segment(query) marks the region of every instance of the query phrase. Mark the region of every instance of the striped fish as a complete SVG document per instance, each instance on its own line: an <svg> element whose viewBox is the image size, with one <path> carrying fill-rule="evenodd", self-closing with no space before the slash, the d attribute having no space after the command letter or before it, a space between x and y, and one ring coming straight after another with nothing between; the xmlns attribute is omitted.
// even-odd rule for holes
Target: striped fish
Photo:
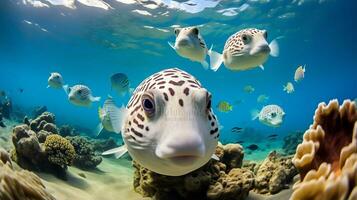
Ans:
<svg viewBox="0 0 357 200"><path fill-rule="evenodd" d="M123 73L118 73L114 74L110 77L112 90L115 90L120 96L124 96L125 94L130 93L132 89L130 87L130 83L127 75Z"/></svg>
<svg viewBox="0 0 357 200"><path fill-rule="evenodd" d="M71 103L77 106L80 106L87 107L91 106L92 102L100 101L101 98L99 97L93 97L90 88L84 85L74 85L76 86L69 87L67 91L68 95L68 98Z"/></svg>

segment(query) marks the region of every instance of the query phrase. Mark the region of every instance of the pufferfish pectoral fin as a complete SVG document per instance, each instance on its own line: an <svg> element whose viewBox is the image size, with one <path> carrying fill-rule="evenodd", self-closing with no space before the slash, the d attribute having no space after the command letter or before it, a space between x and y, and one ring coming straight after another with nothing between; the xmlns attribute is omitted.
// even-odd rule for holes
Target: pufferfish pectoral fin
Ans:
<svg viewBox="0 0 357 200"><path fill-rule="evenodd" d="M223 61L223 57L222 54L219 53L212 50L213 48L213 44L210 49L209 49L207 53L210 58L210 67L213 71L217 71L221 65Z"/></svg>
<svg viewBox="0 0 357 200"><path fill-rule="evenodd" d="M115 133L120 133L122 129L127 112L127 109L126 109L123 104L122 107L118 108L114 103L112 100L111 102L109 102L105 105L105 109L106 109L108 114L109 114L111 124L113 128Z"/></svg>
<svg viewBox="0 0 357 200"><path fill-rule="evenodd" d="M117 158L117 159L121 157L126 154L128 150L127 149L126 145L122 145L122 146L115 148L109 150L102 153L102 155L109 155L114 154L115 158Z"/></svg>
<svg viewBox="0 0 357 200"><path fill-rule="evenodd" d="M176 51L176 50L173 44L169 42L168 41L169 46Z"/></svg>

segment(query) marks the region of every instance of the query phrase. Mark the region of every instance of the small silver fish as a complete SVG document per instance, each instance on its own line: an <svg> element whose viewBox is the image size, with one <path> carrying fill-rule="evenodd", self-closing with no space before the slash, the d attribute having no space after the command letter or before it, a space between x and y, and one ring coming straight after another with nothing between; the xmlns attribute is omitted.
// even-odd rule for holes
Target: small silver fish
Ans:
<svg viewBox="0 0 357 200"><path fill-rule="evenodd" d="M254 120L258 118L260 122L268 126L275 127L279 127L283 122L283 118L284 120L285 113L281 107L277 105L267 105L262 108L261 111L253 111L252 114L252 120Z"/></svg>
<svg viewBox="0 0 357 200"><path fill-rule="evenodd" d="M273 40L269 45L267 39L267 31L253 28L244 29L230 36L226 42L223 51L223 55L219 56L211 57L211 70L217 71L223 62L228 69L237 71L240 70L246 70L254 68L259 66L262 69L264 69L263 64L267 60L270 55L275 57L279 55L279 49L277 41Z"/></svg>
<svg viewBox="0 0 357 200"><path fill-rule="evenodd" d="M68 96L69 101L73 104L78 106L82 106L87 107L91 106L92 102L100 101L101 98L99 97L93 97L92 94L91 90L86 86L84 85L76 85L71 87L70 86L67 90Z"/></svg>
<svg viewBox="0 0 357 200"><path fill-rule="evenodd" d="M175 43L173 46L169 41L168 43L177 53L179 55L182 57L190 59L191 61L200 62L202 66L206 69L208 69L209 65L206 60L206 55L212 56L219 55L221 55L216 52L212 51L212 48L208 49L204 40L200 33L199 29L196 27L187 27L183 28L175 28L174 30L176 37Z"/></svg>
<svg viewBox="0 0 357 200"><path fill-rule="evenodd" d="M124 96L126 94L132 93L134 89L130 88L130 83L129 79L127 75L123 73L115 73L117 74L114 74L110 77L110 81L112 86L112 90L113 88L120 96Z"/></svg>
<svg viewBox="0 0 357 200"><path fill-rule="evenodd" d="M51 87L52 88L57 89L61 89L61 88L65 90L65 92L68 88L68 85L64 85L64 81L62 75L60 73L56 72L52 72L50 75L50 77L48 79L48 84L47 88Z"/></svg>

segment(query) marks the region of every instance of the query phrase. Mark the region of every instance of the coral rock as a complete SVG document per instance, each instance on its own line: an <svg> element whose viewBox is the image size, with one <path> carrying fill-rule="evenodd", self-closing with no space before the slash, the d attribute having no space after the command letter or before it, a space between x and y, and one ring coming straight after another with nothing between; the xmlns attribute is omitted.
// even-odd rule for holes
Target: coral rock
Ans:
<svg viewBox="0 0 357 200"><path fill-rule="evenodd" d="M54 124L55 122L55 117L52 113L48 112L44 112L38 117L30 122L30 126L31 130L32 130L36 132L42 130L44 126L48 123L50 123Z"/></svg>
<svg viewBox="0 0 357 200"><path fill-rule="evenodd" d="M250 171L246 169L234 168L228 174L221 176L215 184L210 186L207 192L207 195L208 199L232 200L237 200L244 199L248 196L249 192L253 186L254 184L254 174Z"/></svg>
<svg viewBox="0 0 357 200"><path fill-rule="evenodd" d="M283 157L278 154L273 150L257 169L255 181L255 191L262 194L271 193L269 194L274 194L279 192L283 189L287 188L287 184L288 184L292 181L294 176L298 173L291 160L291 157Z"/></svg>
<svg viewBox="0 0 357 200"><path fill-rule="evenodd" d="M338 199L356 199L357 177L357 111L355 103L346 99L340 107L337 100L331 100L328 105L321 102L315 112L314 121L308 130L304 133L303 142L298 145L293 161L294 165L298 168L301 179L294 187L294 192L291 197L292 200L303 199L323 199L327 200Z"/></svg>
<svg viewBox="0 0 357 200"><path fill-rule="evenodd" d="M244 199L253 187L254 183L254 175L250 170L235 168L231 169L227 168L227 164L231 167L235 166L239 166L242 164L243 152L240 145L231 144L224 146L220 144L216 147L216 155L222 160L220 161L210 160L207 164L192 172L182 176L166 176L155 173L141 166L134 161L134 166L135 170L134 177L134 187L135 191L141 194L145 197L153 197L158 200L167 199L218 199Z"/></svg>
<svg viewBox="0 0 357 200"><path fill-rule="evenodd" d="M30 166L36 166L43 162L45 155L44 151L41 147L35 132L31 130L30 130L29 126L25 125L18 125L20 126L16 126L13 130L12 139L15 149L16 153L15 152L11 155L16 155L16 158L13 158L13 160L17 161L19 165L28 169L33 167Z"/></svg>
<svg viewBox="0 0 357 200"><path fill-rule="evenodd" d="M243 158L244 156L243 147L239 144L228 144L224 146L224 155L222 159L223 163L225 163L227 167L227 170L229 170L233 168L240 168L242 165Z"/></svg>

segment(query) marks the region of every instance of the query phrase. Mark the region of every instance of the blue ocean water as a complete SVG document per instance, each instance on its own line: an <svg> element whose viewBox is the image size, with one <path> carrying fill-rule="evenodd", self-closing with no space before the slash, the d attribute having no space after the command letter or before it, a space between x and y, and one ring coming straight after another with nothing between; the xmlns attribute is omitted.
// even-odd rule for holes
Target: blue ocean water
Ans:
<svg viewBox="0 0 357 200"><path fill-rule="evenodd" d="M224 1L192 0L187 2L181 1L145 1L134 3L130 1L104 1L111 7L107 9L84 5L75 0L72 8L64 6L66 1L37 1L47 5L42 7L33 6L35 1L4 1L0 2L0 89L6 91L14 104L29 110L35 106L47 105L48 110L56 114L57 122L61 124L69 123L93 130L93 136L99 122L97 108L101 105L108 94L114 95L118 105L127 103L129 96L123 97L115 96L111 90L110 75L119 72L127 74L130 80L131 87L135 88L146 77L165 68L178 67L194 75L212 93L214 107L222 100L234 104L232 112L224 113L214 109L222 126L221 140L225 142L234 142L238 140L247 139L257 142L267 139L248 131L239 134L231 133L230 129L236 126L256 131L263 135L275 134L284 135L296 131L305 131L312 122L314 111L319 103L337 98L340 102L348 98L353 99L357 97L357 18L355 1L313 0L275 1ZM201 65L178 56L166 42L175 40L172 25L189 26L198 26L208 46L213 45L216 51L222 52L225 41L232 34L244 28L251 27L268 30L268 41L279 38L280 54L278 58L270 57L264 65L264 71L258 68L247 71L235 72L222 67L216 72L204 69ZM84 84L89 86L95 96L102 96L102 102L93 104L91 108L80 107L70 104L64 92L60 90L46 89L49 73L54 71L60 72L68 85ZM281 127L273 128L251 120L251 110L259 109L268 104L278 104L284 109L286 116ZM295 69L300 65L306 65L306 72L304 80L295 84L295 92L289 95L283 91L283 85L293 80ZM261 93L270 97L266 104L257 103L256 99ZM245 93L243 89L245 85L252 85L256 90L251 94ZM234 101L243 101L235 106ZM99 0L90 2L104 2Z"/></svg>

